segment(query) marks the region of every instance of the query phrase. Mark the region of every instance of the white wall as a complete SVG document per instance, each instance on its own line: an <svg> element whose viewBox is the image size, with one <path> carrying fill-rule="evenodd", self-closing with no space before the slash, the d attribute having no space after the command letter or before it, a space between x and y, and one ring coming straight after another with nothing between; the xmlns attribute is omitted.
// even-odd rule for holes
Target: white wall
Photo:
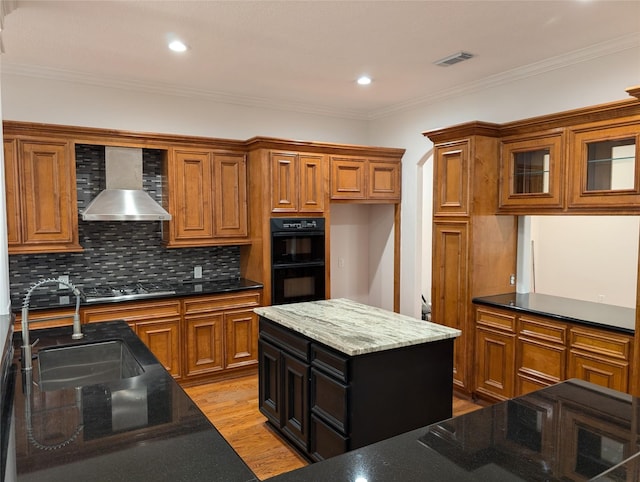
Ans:
<svg viewBox="0 0 640 482"><path fill-rule="evenodd" d="M628 98L625 88L639 84L640 62L640 46L620 52L570 65L533 76L485 88L479 91L459 94L442 100L423 104L371 121L369 138L374 144L407 148L403 161L402 186L402 223L401 312L418 317L420 313L420 293L430 294L431 286L422 286L422 265L414 260L431 256L431 240L423 237L422 223L431 223L431 216L419 216L424 195L431 200L433 186L427 183L418 191L419 180L427 177L419 170L424 157L432 147L432 143L420 134L425 131L474 120L500 123ZM432 160L428 159L425 169L432 169Z"/></svg>
<svg viewBox="0 0 640 482"><path fill-rule="evenodd" d="M531 221L531 239L533 243L535 270L531 270L532 275L531 290L540 293L635 308L636 298L638 248L640 217L634 216L532 216Z"/></svg>

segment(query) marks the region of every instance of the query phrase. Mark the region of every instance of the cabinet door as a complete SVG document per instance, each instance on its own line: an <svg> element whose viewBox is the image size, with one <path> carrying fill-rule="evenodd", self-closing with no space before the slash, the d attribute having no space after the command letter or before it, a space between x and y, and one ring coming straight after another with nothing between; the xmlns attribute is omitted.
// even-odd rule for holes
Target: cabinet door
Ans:
<svg viewBox="0 0 640 482"><path fill-rule="evenodd" d="M345 158L332 157L330 161L331 167L331 200L343 200L366 199L365 176L365 159Z"/></svg>
<svg viewBox="0 0 640 482"><path fill-rule="evenodd" d="M467 315L467 304L468 224L464 222L436 222L434 226L433 241L433 272L434 278L432 282L432 319L439 323L462 331L462 335L454 341L454 384L463 389L469 387L472 374L467 372L466 368L473 358L473 330L468 330Z"/></svg>
<svg viewBox="0 0 640 482"><path fill-rule="evenodd" d="M569 159L571 163L569 201L569 207L580 208L596 207L601 208L637 208L640 203L640 137L638 124L605 127L599 126L571 131L571 138Z"/></svg>
<svg viewBox="0 0 640 482"><path fill-rule="evenodd" d="M482 327L477 327L477 341L476 389L479 393L483 393L499 400L505 400L514 397L515 365L515 334L492 330Z"/></svg>
<svg viewBox="0 0 640 482"><path fill-rule="evenodd" d="M289 438L294 443L306 452L309 444L309 376L310 370L309 365L289 355L282 351L283 367L283 423L282 430Z"/></svg>
<svg viewBox="0 0 640 482"><path fill-rule="evenodd" d="M296 154L272 153L271 158L271 179L272 201L272 212L297 212L299 208L298 202L299 196L298 165L298 159Z"/></svg>
<svg viewBox="0 0 640 482"><path fill-rule="evenodd" d="M244 155L217 155L214 162L215 206L215 237L235 237L239 238L247 236L247 195L246 160Z"/></svg>
<svg viewBox="0 0 640 482"><path fill-rule="evenodd" d="M172 239L169 244L183 245L210 244L214 236L213 215L213 201L212 162L211 153L207 151L196 151L174 150L173 153L169 196L173 218L170 222Z"/></svg>
<svg viewBox="0 0 640 482"><path fill-rule="evenodd" d="M174 378L179 379L181 375L180 352L179 326L180 322L179 318L175 319L161 320L136 323L136 333L138 336L156 357L158 360Z"/></svg>
<svg viewBox="0 0 640 482"><path fill-rule="evenodd" d="M368 160L368 167L367 195L369 199L374 199L400 201L400 163L375 160Z"/></svg>
<svg viewBox="0 0 640 482"><path fill-rule="evenodd" d="M434 204L433 211L434 215L469 215L469 154L470 148L468 139L436 147L434 158Z"/></svg>
<svg viewBox="0 0 640 482"><path fill-rule="evenodd" d="M187 362L185 372L186 376L199 375L205 373L220 371L224 368L223 345L223 315L219 314L215 314L192 316L185 316L186 332Z"/></svg>
<svg viewBox="0 0 640 482"><path fill-rule="evenodd" d="M22 246L20 250L26 252L76 251L81 249L78 243L75 165L71 157L69 144L65 142L39 141L25 141L20 143L20 173L22 232Z"/></svg>
<svg viewBox="0 0 640 482"><path fill-rule="evenodd" d="M300 201L299 206L300 212L311 213L324 213L324 202L326 191L325 184L325 158L322 156L306 155L301 154L299 157L300 167Z"/></svg>
<svg viewBox="0 0 640 482"><path fill-rule="evenodd" d="M20 243L21 239L20 207L20 198L16 141L11 139L4 139L5 184L6 204L7 232L9 246L15 245Z"/></svg>
<svg viewBox="0 0 640 482"><path fill-rule="evenodd" d="M511 208L525 208L529 210L540 208L562 208L564 199L562 140L561 134L553 134L548 136L523 139L519 138L502 141L502 148L500 182L500 207L502 211L507 211Z"/></svg>
<svg viewBox="0 0 640 482"><path fill-rule="evenodd" d="M224 314L226 337L226 368L231 368L256 364L258 360L258 316L251 310L241 310L237 311L227 312Z"/></svg>
<svg viewBox="0 0 640 482"><path fill-rule="evenodd" d="M629 369L631 358L632 337L603 330L591 329L583 327L575 327L570 330L570 344L568 378L576 377L597 384L624 392L627 392L629 384Z"/></svg>
<svg viewBox="0 0 640 482"><path fill-rule="evenodd" d="M259 353L259 410L277 427L281 427L282 423L282 407L281 403L282 397L282 362L280 350L273 345L261 339L258 341Z"/></svg>
<svg viewBox="0 0 640 482"><path fill-rule="evenodd" d="M557 383L566 379L567 339L568 328L566 324L548 319L522 315L519 320L519 325L517 347L517 380L516 395L521 395L537 389Z"/></svg>

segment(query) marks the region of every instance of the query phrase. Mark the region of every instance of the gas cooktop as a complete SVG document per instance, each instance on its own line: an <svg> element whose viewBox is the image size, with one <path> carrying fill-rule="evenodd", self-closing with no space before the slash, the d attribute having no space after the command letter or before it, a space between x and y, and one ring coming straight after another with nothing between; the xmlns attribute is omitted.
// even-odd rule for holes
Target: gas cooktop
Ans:
<svg viewBox="0 0 640 482"><path fill-rule="evenodd" d="M169 285L164 283L148 282L140 282L135 284L115 285L107 285L85 286L81 289L83 298L87 302L114 301L132 300L167 295L175 294L175 290Z"/></svg>

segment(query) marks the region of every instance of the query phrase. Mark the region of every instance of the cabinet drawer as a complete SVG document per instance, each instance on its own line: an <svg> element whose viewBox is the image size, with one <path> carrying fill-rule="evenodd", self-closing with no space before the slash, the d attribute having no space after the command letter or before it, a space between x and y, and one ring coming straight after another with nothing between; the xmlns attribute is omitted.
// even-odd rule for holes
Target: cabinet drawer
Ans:
<svg viewBox="0 0 640 482"><path fill-rule="evenodd" d="M567 340L567 326L561 322L556 323L545 320L533 318L525 316L521 316L519 320L519 335L526 337L564 345Z"/></svg>
<svg viewBox="0 0 640 482"><path fill-rule="evenodd" d="M593 353L601 357L605 356L621 360L630 361L631 338L605 331L588 330L583 328L572 328L570 331L571 348Z"/></svg>
<svg viewBox="0 0 640 482"><path fill-rule="evenodd" d="M310 425L311 434L310 451L311 457L316 461L321 461L347 452L349 445L349 439L329 426L312 413Z"/></svg>
<svg viewBox="0 0 640 482"><path fill-rule="evenodd" d="M533 376L541 379L549 384L556 383L565 379L566 371L566 348L563 346L544 343L538 340L518 339L518 374Z"/></svg>
<svg viewBox="0 0 640 482"><path fill-rule="evenodd" d="M134 303L122 303L92 307L83 309L81 316L83 323L87 323L116 320L121 319L127 321L145 321L156 318L173 317L180 316L180 301L154 301L156 302Z"/></svg>
<svg viewBox="0 0 640 482"><path fill-rule="evenodd" d="M348 397L349 387L327 376L312 366L311 373L311 406L312 412L320 416L343 433L348 433Z"/></svg>
<svg viewBox="0 0 640 482"><path fill-rule="evenodd" d="M184 301L184 310L185 314L191 314L207 312L215 310L228 310L240 307L256 307L261 305L261 295L259 291L252 291L252 292L230 295L207 296L186 298Z"/></svg>
<svg viewBox="0 0 640 482"><path fill-rule="evenodd" d="M623 361L610 359L595 355L572 350L571 349L569 359L569 378L576 378L616 390L626 392L628 388L629 380L629 364Z"/></svg>
<svg viewBox="0 0 640 482"><path fill-rule="evenodd" d="M269 341L275 344L280 348L306 361L309 361L311 342L300 335L297 335L284 329L279 328L272 323L261 317L259 325L260 327L260 337Z"/></svg>
<svg viewBox="0 0 640 482"><path fill-rule="evenodd" d="M311 361L312 365L343 382L348 383L348 358L344 357L337 353L314 344L311 348Z"/></svg>
<svg viewBox="0 0 640 482"><path fill-rule="evenodd" d="M515 332L515 315L507 313L503 313L495 311L491 311L480 308L477 311L476 320L477 324L490 327L494 329L505 330L512 332Z"/></svg>

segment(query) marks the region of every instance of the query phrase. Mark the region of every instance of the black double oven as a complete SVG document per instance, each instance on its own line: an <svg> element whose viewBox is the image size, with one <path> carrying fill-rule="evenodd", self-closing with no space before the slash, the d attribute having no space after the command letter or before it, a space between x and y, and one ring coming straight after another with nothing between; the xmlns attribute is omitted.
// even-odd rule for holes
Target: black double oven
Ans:
<svg viewBox="0 0 640 482"><path fill-rule="evenodd" d="M272 218L270 222L272 254L271 264L272 268L272 305L325 299L325 218Z"/></svg>

